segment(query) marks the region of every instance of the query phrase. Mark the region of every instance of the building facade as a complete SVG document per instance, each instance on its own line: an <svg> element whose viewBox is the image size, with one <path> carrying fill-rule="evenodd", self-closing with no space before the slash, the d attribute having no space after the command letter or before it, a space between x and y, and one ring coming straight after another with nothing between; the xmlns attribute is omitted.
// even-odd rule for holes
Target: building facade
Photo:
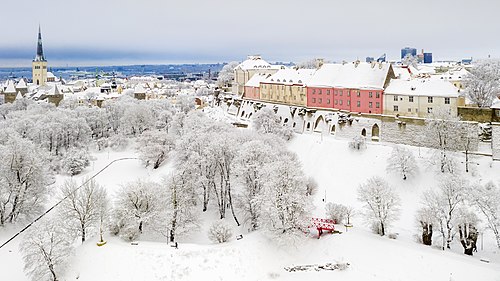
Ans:
<svg viewBox="0 0 500 281"><path fill-rule="evenodd" d="M258 54L253 56L248 56L247 59L237 66L234 71L234 80L232 92L235 94L242 95L244 94L245 84L256 74L274 74L281 68L280 66L272 65L264 60Z"/></svg>

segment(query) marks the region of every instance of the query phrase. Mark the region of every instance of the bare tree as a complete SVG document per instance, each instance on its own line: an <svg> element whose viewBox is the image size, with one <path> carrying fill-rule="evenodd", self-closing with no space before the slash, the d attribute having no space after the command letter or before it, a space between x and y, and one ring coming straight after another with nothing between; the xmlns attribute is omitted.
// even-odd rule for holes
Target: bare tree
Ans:
<svg viewBox="0 0 500 281"><path fill-rule="evenodd" d="M400 199L396 192L393 190L385 180L379 177L372 177L365 183L360 185L358 189L358 200L364 203L365 213L364 213L366 221L369 223L376 226L377 233L384 236L388 227L398 218L399 214Z"/></svg>
<svg viewBox="0 0 500 281"><path fill-rule="evenodd" d="M476 215L472 212L464 209L459 209L459 217L457 221L458 223L458 229L460 242L464 250L464 254L472 256L474 251L477 251L477 247L476 245L478 236L477 225L478 219Z"/></svg>
<svg viewBox="0 0 500 281"><path fill-rule="evenodd" d="M470 70L470 74L466 76L463 82L467 96L471 101L481 107L489 107L500 93L500 61L496 60L484 60L477 63Z"/></svg>
<svg viewBox="0 0 500 281"><path fill-rule="evenodd" d="M435 225L435 215L434 211L430 208L426 207L427 208L421 208L417 213L416 219L419 227L420 227L422 231L421 240L424 245L428 245L431 246L432 244L433 229L433 225Z"/></svg>

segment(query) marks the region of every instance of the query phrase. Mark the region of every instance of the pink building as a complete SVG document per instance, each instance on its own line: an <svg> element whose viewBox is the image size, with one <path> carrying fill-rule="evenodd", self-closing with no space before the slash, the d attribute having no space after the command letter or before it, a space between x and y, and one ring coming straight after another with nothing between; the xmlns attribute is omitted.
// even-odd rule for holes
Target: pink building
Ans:
<svg viewBox="0 0 500 281"><path fill-rule="evenodd" d="M307 87L307 106L309 107L334 109L365 113L383 114L383 93L391 78L394 78L394 73L390 64L382 63L364 63L357 61L353 63L335 64L324 64L321 68L316 71Z"/></svg>
<svg viewBox="0 0 500 281"><path fill-rule="evenodd" d="M268 74L256 74L244 85L244 96L245 98L257 100L261 99L260 92L260 83L264 81L268 77L272 75Z"/></svg>

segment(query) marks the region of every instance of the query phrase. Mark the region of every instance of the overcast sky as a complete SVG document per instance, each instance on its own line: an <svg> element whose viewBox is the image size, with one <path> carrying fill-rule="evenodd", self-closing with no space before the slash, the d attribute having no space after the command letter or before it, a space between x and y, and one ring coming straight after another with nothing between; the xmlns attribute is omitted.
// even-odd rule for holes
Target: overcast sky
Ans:
<svg viewBox="0 0 500 281"><path fill-rule="evenodd" d="M401 48L407 46L432 52L435 60L473 58L500 57L500 0L424 0L416 1L394 0L252 0L248 1L226 0L18 0L2 0L1 6L0 51L0 66L29 66L36 51L37 24L41 23L45 55L52 66L167 63L198 62L220 62L243 59L249 54L260 54L269 61L301 61L316 57L337 61L359 59L369 56L377 57L386 52L389 59L399 59Z"/></svg>

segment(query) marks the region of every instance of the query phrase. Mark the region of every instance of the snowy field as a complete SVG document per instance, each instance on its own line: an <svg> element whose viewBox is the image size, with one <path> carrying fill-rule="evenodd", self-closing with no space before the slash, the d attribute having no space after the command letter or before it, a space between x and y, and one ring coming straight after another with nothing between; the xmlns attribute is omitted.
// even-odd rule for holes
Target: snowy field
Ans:
<svg viewBox="0 0 500 281"><path fill-rule="evenodd" d="M313 278L350 280L500 280L500 255L489 230L479 229L484 232L484 239L478 238L478 251L473 257L462 255L462 246L455 241L450 252L416 243L414 236L419 234L415 219L415 212L420 206L420 193L436 186L437 178L435 171L428 168L428 149L409 147L416 157L420 171L417 178L404 181L395 175L385 173L386 161L392 149L390 144L369 143L365 151L359 152L348 150L347 140L339 140L332 136L322 136L318 134L295 135L288 148L297 153L307 175L315 178L320 187L316 195L314 216L324 217L324 201L352 205L359 209L362 205L357 200L357 187L373 175L382 175L396 189L402 200L401 217L388 232L399 234L395 240L373 234L358 215L353 220L354 227L345 232L343 226L337 226L343 234L326 234L318 240L313 232L295 247L280 247L258 231L248 234L245 229L235 227L233 233L245 235L241 240L232 239L227 243L216 245L209 241L206 234L210 221L218 219L215 208L203 215L202 223L199 229L180 239L179 249L174 248L155 237L142 237L137 246L106 234L107 245L96 247L97 237L93 237L77 248L70 262L63 279L84 281L101 280L149 280L303 280ZM169 161L156 170L146 169L138 159L118 161L95 179L105 186L111 196L122 184L138 179L149 179L158 181L173 170L173 164ZM18 238L0 251L1 280L24 281L28 279L23 272L23 264L18 251L18 245L22 237ZM476 176L470 180L493 181L500 184L500 163L491 161L490 157L478 157L473 160L477 163ZM95 159L80 178L92 175L113 160L125 157L138 157L132 147L122 153L109 150L95 154ZM330 262L349 262L350 268L343 271L286 272L283 267L295 265L322 264ZM6 240L15 230L15 226L8 226L0 232L0 242ZM68 177L58 176L56 185L61 183ZM227 222L233 226L235 222L228 216ZM481 262L481 258L489 259L490 263ZM434 241L440 239L435 232Z"/></svg>

